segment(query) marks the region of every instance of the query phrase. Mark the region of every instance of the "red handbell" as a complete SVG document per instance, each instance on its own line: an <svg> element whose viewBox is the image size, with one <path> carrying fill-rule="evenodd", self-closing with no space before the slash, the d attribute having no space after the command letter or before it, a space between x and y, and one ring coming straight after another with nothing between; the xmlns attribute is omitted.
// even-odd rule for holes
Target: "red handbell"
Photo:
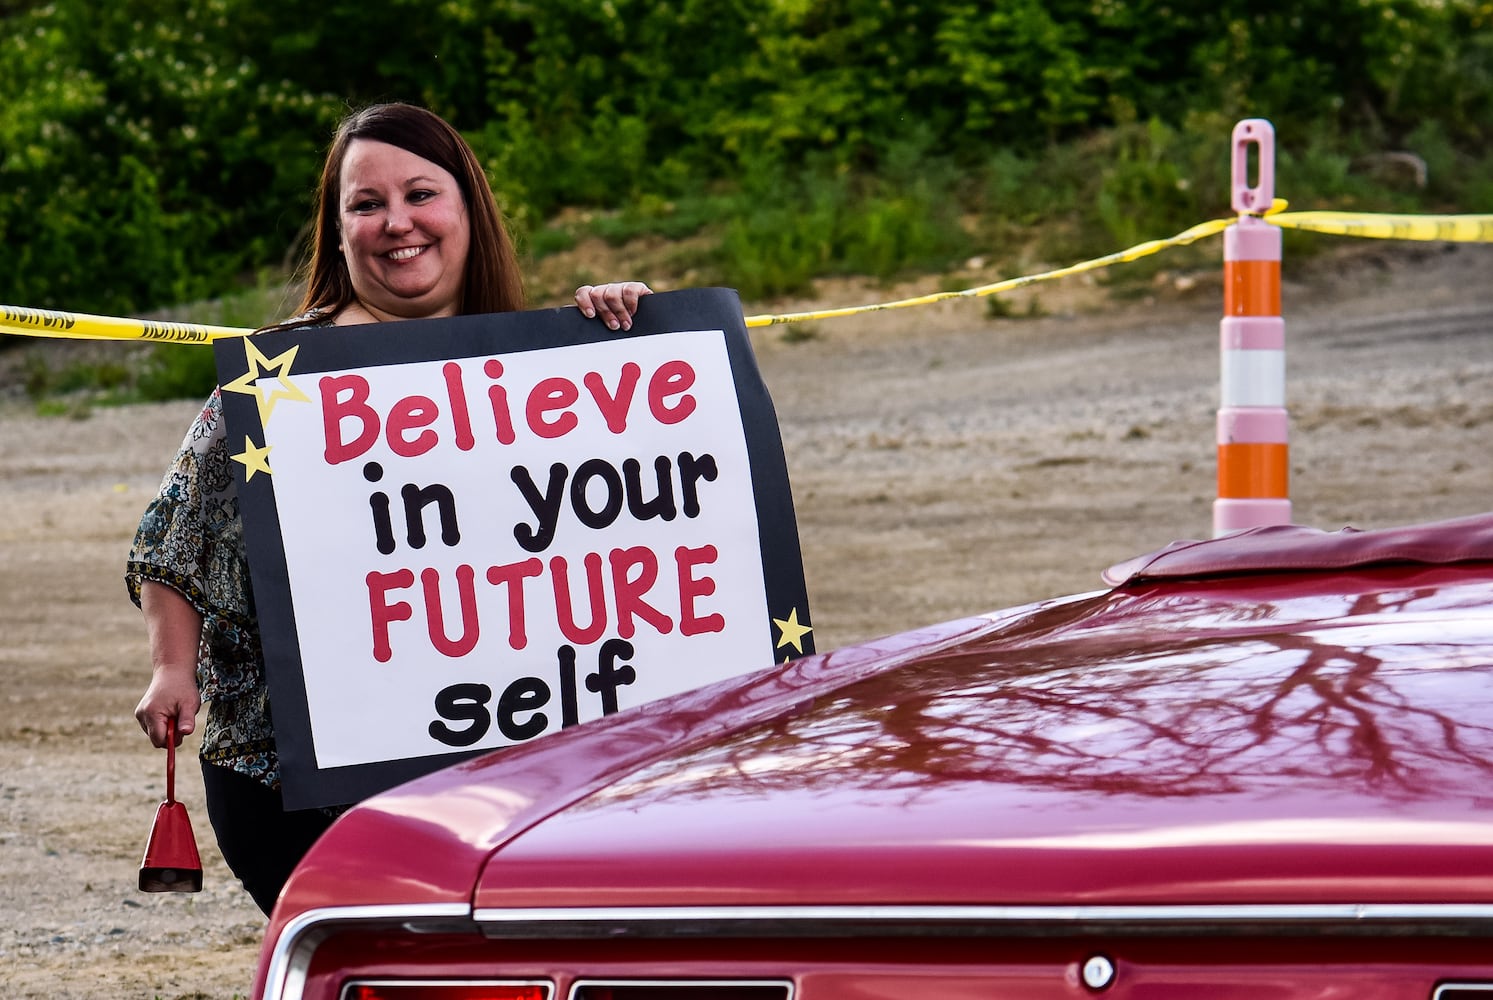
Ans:
<svg viewBox="0 0 1493 1000"><path fill-rule="evenodd" d="M166 799L159 805L149 836L139 875L139 890L149 892L197 892L202 890L203 873L191 825L184 805L176 801L174 795L176 724L173 719L168 722Z"/></svg>

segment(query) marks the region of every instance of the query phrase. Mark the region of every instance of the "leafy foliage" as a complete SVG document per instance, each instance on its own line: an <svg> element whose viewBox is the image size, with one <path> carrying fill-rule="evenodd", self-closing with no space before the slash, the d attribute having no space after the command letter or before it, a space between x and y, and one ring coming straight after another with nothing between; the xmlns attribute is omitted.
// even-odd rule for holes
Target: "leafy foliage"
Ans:
<svg viewBox="0 0 1493 1000"><path fill-rule="evenodd" d="M1294 156L1291 198L1373 204L1373 155L1408 148L1429 167L1429 185L1399 192L1400 206L1486 211L1493 118L1493 7L1485 0L1313 0L1277 6L1234 0L678 0L385 0L326 0L311 7L260 0L58 0L0 6L0 233L13 253L0 278L0 302L95 311L137 311L217 293L297 255L319 161L336 119L349 107L384 98L418 101L445 115L473 141L514 224L536 249L573 236L544 226L562 206L608 209L597 217L672 235L714 228L722 276L759 295L798 288L816 273L853 270L887 277L908 266L935 266L964 251L971 236L1000 239L1013 218L1042 224L1059 205L1089 217L1049 236L1122 242L1164 235L1225 209L1225 137L1234 119L1270 117Z"/></svg>

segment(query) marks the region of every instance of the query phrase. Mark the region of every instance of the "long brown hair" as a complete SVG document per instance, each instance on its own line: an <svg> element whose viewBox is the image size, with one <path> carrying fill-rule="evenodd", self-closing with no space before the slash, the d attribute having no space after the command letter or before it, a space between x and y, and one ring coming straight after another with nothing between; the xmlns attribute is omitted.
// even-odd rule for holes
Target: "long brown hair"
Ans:
<svg viewBox="0 0 1493 1000"><path fill-rule="evenodd" d="M391 144L439 165L456 178L465 202L470 226L470 241L458 314L475 314L521 310L524 305L522 281L516 254L487 180L471 147L448 122L426 109L403 103L374 104L347 116L339 124L326 158L316 197L315 229L306 290L298 311L303 315L313 312L329 317L356 300L347 265L339 249L340 183L343 162L352 140L365 139Z"/></svg>

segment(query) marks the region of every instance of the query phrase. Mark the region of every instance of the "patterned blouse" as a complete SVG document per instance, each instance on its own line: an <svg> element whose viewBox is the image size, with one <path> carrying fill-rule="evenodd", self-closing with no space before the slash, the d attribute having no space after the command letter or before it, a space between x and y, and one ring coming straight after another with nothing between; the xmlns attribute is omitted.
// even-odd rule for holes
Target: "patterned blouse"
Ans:
<svg viewBox="0 0 1493 1000"><path fill-rule="evenodd" d="M175 459L165 475L158 494L145 511L128 556L126 582L131 599L139 606L142 582L154 581L174 588L203 616L197 660L197 683L208 710L201 736L201 759L257 779L272 788L279 788L280 772L273 731L264 663L245 551L234 465L229 456L220 391L215 390L190 428Z"/></svg>

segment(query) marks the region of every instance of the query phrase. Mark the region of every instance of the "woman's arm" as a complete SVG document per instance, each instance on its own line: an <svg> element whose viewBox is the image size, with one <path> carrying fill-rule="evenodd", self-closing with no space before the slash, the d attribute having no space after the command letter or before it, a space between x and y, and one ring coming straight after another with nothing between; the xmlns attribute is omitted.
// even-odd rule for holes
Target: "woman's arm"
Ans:
<svg viewBox="0 0 1493 1000"><path fill-rule="evenodd" d="M169 719L176 719L176 742L195 729L195 721L201 702L196 676L197 660L202 628L202 616L181 593L161 583L147 580L140 585L141 608L145 615L152 666L152 679L135 712L136 719L155 747L166 746Z"/></svg>

